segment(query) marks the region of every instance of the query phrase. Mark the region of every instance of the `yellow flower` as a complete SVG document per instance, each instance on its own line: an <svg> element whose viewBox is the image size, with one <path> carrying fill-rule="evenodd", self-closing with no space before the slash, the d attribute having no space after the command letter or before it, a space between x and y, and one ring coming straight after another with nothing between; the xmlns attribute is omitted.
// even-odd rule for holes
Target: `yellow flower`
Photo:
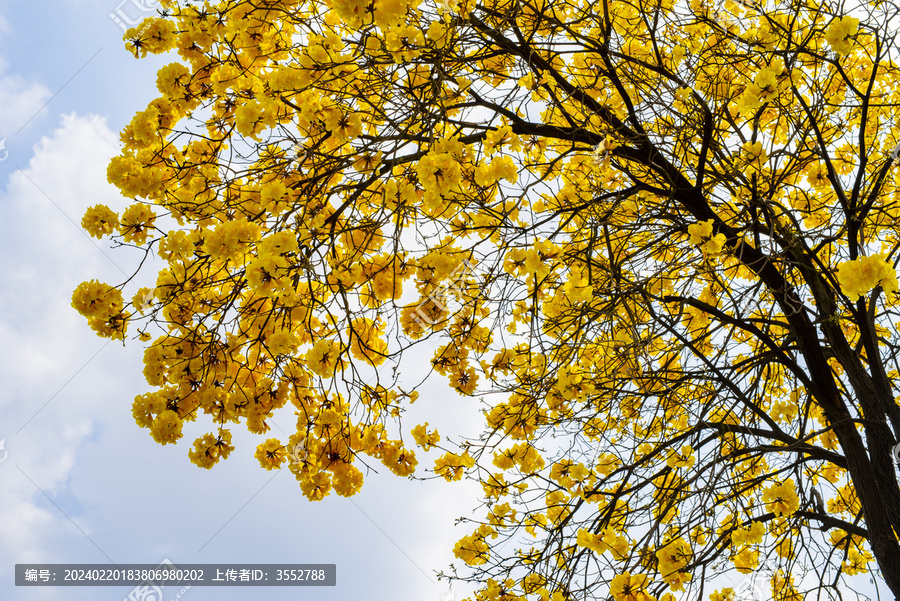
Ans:
<svg viewBox="0 0 900 601"><path fill-rule="evenodd" d="M686 467L690 467L695 463L696 459L693 455L693 449L691 445L683 445L680 452L673 452L669 457L667 461L667 465L672 468Z"/></svg>
<svg viewBox="0 0 900 601"><path fill-rule="evenodd" d="M695 245L701 245L701 249L705 255L710 254L717 254L721 252L726 242L726 238L724 234L720 233L713 236L712 232L713 230L712 226L713 220L711 219L694 224L688 225L688 233L690 237L689 243Z"/></svg>
<svg viewBox="0 0 900 601"><path fill-rule="evenodd" d="M709 239L701 248L708 254L716 254L722 251L723 248L726 241L726 238L724 234L719 233Z"/></svg>
<svg viewBox="0 0 900 601"><path fill-rule="evenodd" d="M682 536L669 542L655 553L658 560L658 568L665 581L674 590L681 591L684 583L691 580L691 574L680 571L692 561L693 554L690 545Z"/></svg>
<svg viewBox="0 0 900 601"><path fill-rule="evenodd" d="M736 546L741 546L749 544L756 544L761 542L766 532L765 527L761 522L754 522L748 528L740 528L732 531L731 536L732 543Z"/></svg>
<svg viewBox="0 0 900 601"><path fill-rule="evenodd" d="M208 433L195 440L193 447L189 453L189 457L192 463L198 466L206 469L210 469L222 459L226 459L234 448L230 443L232 439L231 432L227 430L221 430L219 436Z"/></svg>
<svg viewBox="0 0 900 601"><path fill-rule="evenodd" d="M82 227L93 237L100 239L105 235L110 235L115 231L119 224L118 215L106 206L101 204L88 208L81 222Z"/></svg>
<svg viewBox="0 0 900 601"><path fill-rule="evenodd" d="M858 259L841 263L838 268L838 280L843 291L851 301L855 301L876 287L881 286L885 293L897 292L900 287L894 267L885 260L883 255L878 254L870 257L862 257Z"/></svg>
<svg viewBox="0 0 900 601"><path fill-rule="evenodd" d="M387 359L387 343L381 335L384 328L384 323L380 321L374 321L368 318L353 319L348 329L348 337L351 341L350 347L353 355L375 366L382 364Z"/></svg>
<svg viewBox="0 0 900 601"><path fill-rule="evenodd" d="M475 391L478 381L478 377L474 369L470 366L465 366L461 363L457 368L449 371L450 381L450 386L456 390L460 394L464 396L470 396Z"/></svg>
<svg viewBox="0 0 900 601"><path fill-rule="evenodd" d="M740 552L736 554L732 557L732 561L738 571L742 573L751 573L758 565L759 552L748 546L743 548Z"/></svg>
<svg viewBox="0 0 900 601"><path fill-rule="evenodd" d="M350 497L357 493L360 489L363 483L363 473L357 468L349 463L337 462L332 466L333 476L332 483L335 491L339 496Z"/></svg>
<svg viewBox="0 0 900 601"><path fill-rule="evenodd" d="M486 133L484 144L484 151L489 157L499 150L502 150L504 146L508 146L509 150L517 152L522 149L522 145L517 135L512 132L511 126L505 125L495 130L491 130Z"/></svg>
<svg viewBox="0 0 900 601"><path fill-rule="evenodd" d="M788 479L784 483L767 488L763 492L762 498L766 505L767 511L773 512L777 516L789 516L799 510L799 499L792 479Z"/></svg>
<svg viewBox="0 0 900 601"><path fill-rule="evenodd" d="M152 437L159 443L164 445L170 443L174 443L182 437L182 432L183 422L174 411L167 409L160 413L153 422L150 428Z"/></svg>
<svg viewBox="0 0 900 601"><path fill-rule="evenodd" d="M859 23L859 19L847 16L835 19L830 23L825 32L825 39L832 47L835 52L840 55L848 54L852 48L852 43L850 39L857 32Z"/></svg>
<svg viewBox="0 0 900 601"><path fill-rule="evenodd" d="M655 601L655 597L647 593L646 589L650 584L648 577L643 574L636 574L632 575L628 571L614 577L610 586L610 594L614 597L615 601Z"/></svg>
<svg viewBox="0 0 900 601"><path fill-rule="evenodd" d="M235 111L235 127L240 134L251 137L258 140L258 135L264 127L273 127L275 124L275 116L274 112L267 112L261 104L252 101L238 107Z"/></svg>
<svg viewBox="0 0 900 601"><path fill-rule="evenodd" d="M780 569L774 576L771 582L773 597L779 601L803 601L804 596L800 594L794 586L793 577L789 574L786 579L783 573Z"/></svg>
<svg viewBox="0 0 900 601"><path fill-rule="evenodd" d="M122 234L125 241L141 245L145 242L156 219L156 215L149 205L142 203L137 203L128 207L122 215L118 228L119 233Z"/></svg>
<svg viewBox="0 0 900 601"><path fill-rule="evenodd" d="M871 553L865 550L849 549L847 558L842 564L843 571L851 575L869 572L868 571L867 565L872 561L873 557Z"/></svg>
<svg viewBox="0 0 900 601"><path fill-rule="evenodd" d="M709 220L690 225L688 227L688 233L690 237L689 243L693 245L699 244L704 240L709 238L712 234L712 226L713 220L709 218Z"/></svg>
<svg viewBox="0 0 900 601"><path fill-rule="evenodd" d="M606 550L606 546L601 538L595 534L583 528L578 530L576 538L576 542L577 546L584 547L592 550L598 554L602 554Z"/></svg>
<svg viewBox="0 0 900 601"><path fill-rule="evenodd" d="M710 601L733 601L735 598L735 593L733 589L729 587L721 589L721 591L717 590L711 593L709 597Z"/></svg>
<svg viewBox="0 0 900 601"><path fill-rule="evenodd" d="M423 424L421 424L414 427L411 432L417 445L421 447L424 451L428 451L436 445L440 440L440 436L437 430L431 432L427 432L428 421Z"/></svg>
<svg viewBox="0 0 900 601"><path fill-rule="evenodd" d="M339 349L337 344L333 341L323 339L316 342L306 355L306 361L311 370L318 375L326 378L333 377L339 363Z"/></svg>
<svg viewBox="0 0 900 601"><path fill-rule="evenodd" d="M72 305L80 314L89 319L95 318L104 320L121 312L123 307L123 301L121 291L108 285L95 280L80 283L73 293L72 298Z"/></svg>
<svg viewBox="0 0 900 601"><path fill-rule="evenodd" d="M462 456L448 452L435 461L434 472L443 477L448 481L461 479L465 469L474 466L475 461L466 450Z"/></svg>
<svg viewBox="0 0 900 601"><path fill-rule="evenodd" d="M174 100L180 95L184 93L181 88L186 82L190 80L190 70L184 65L177 62L173 62L161 68L157 74L157 87L160 92L166 96Z"/></svg>
<svg viewBox="0 0 900 601"><path fill-rule="evenodd" d="M498 474L490 474L487 479L482 481L482 486L487 497L495 499L498 499L507 493L509 486L505 481L505 479L502 473Z"/></svg>
<svg viewBox="0 0 900 601"><path fill-rule="evenodd" d="M287 206L287 201L289 197L289 192L287 187L282 180L274 180L263 184L260 188L260 204L271 213L276 214L282 212ZM296 246L296 236L292 235L293 238ZM290 232L278 232L281 233L286 233L290 234Z"/></svg>
<svg viewBox="0 0 900 601"><path fill-rule="evenodd" d="M311 476L300 479L300 487L303 494L311 501L319 501L325 498L329 493L332 487L331 476L328 472L317 472Z"/></svg>
<svg viewBox="0 0 900 601"><path fill-rule="evenodd" d="M455 556L464 561L466 564L474 566L486 563L489 556L490 547L486 541L484 536L479 528L479 531L463 538L456 543L453 550Z"/></svg>
<svg viewBox="0 0 900 601"><path fill-rule="evenodd" d="M267 440L263 443L257 446L255 457L265 469L270 470L279 468L286 458L286 450L279 440L273 438Z"/></svg>

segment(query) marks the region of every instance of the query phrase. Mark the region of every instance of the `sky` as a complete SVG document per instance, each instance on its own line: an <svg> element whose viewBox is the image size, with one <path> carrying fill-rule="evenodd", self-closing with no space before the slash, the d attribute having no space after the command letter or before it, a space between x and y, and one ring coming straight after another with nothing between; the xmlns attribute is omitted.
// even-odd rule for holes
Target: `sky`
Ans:
<svg viewBox="0 0 900 601"><path fill-rule="evenodd" d="M317 504L306 501L289 471L264 471L252 456L256 444L273 435L285 439L293 420L289 409L275 418L273 432L260 438L233 427L236 449L230 458L209 471L195 467L187 457L192 440L207 429L203 423L188 424L180 444L161 446L134 423L130 409L134 396L149 390L142 376L142 345L132 340L125 345L97 338L70 305L72 290L89 278L118 285L134 272L143 255L88 237L78 225L87 206L103 203L119 211L128 204L106 180L106 165L119 149L118 132L156 96L156 70L172 58L151 56L138 61L125 50L119 22L137 18L154 0L1 0L0 11L0 341L0 600L132 601L283 600L459 601L472 587L438 581L434 573L453 564L452 546L471 528L453 522L475 510L483 491L471 482L411 481L386 473L370 474L361 492L348 500L334 495ZM141 598L129 587L15 587L13 566L26 563L157 564L170 563L335 563L337 586L309 588L165 587L162 599ZM480 423L478 399L462 398L437 379L425 387L403 422L410 425L426 421L440 431L477 435ZM151 283L156 271L151 263L128 288L126 294ZM423 375L427 352L404 363L413 379ZM420 466L430 465L438 454L417 451Z"/></svg>
<svg viewBox="0 0 900 601"><path fill-rule="evenodd" d="M142 254L88 237L78 226L87 207L101 202L119 211L128 204L106 180L106 165L119 149L118 132L157 95L155 70L172 59L152 56L138 61L125 50L119 21L137 18L154 0L2 0L0 8L0 312L0 599L13 600L117 601L136 597L132 587L15 587L14 565L28 563L150 564L223 563L334 563L337 586L311 588L165 587L161 601L254 599L441 601L460 600L471 588L439 582L434 573L453 564L452 546L470 527L453 523L476 508L482 491L470 482L411 481L383 472L369 475L361 492L349 500L333 495L318 504L306 501L289 471L265 471L252 456L257 443L290 430L290 410L276 417L273 432L260 438L234 427L236 449L231 458L208 471L192 465L187 457L192 439L204 431L203 424L189 424L180 443L161 447L134 423L130 409L134 396L148 391L142 375L142 347L136 340L124 344L97 338L70 305L72 291L80 282L94 278L113 284L124 282L136 269ZM410 425L427 421L441 432L478 432L478 399L464 399L436 379L404 419ZM125 296L154 279L152 264L127 287ZM431 465L437 454L418 451L419 465ZM421 376L426 365L410 363L411 375Z"/></svg>

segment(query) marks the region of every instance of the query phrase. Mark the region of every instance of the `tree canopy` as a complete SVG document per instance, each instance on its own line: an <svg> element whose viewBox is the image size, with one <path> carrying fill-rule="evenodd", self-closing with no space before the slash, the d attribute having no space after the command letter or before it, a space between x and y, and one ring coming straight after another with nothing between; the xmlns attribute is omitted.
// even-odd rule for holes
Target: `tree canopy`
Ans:
<svg viewBox="0 0 900 601"><path fill-rule="evenodd" d="M844 598L854 575L868 573L900 599L900 489L893 457L900 435L897 314L900 205L900 83L895 36L899 7L894 2L637 0L233 0L214 3L161 0L164 11L124 35L131 52L172 56L156 78L160 95L125 128L107 177L133 203L120 214L101 204L87 209L82 224L88 232L165 260L152 289L85 281L73 292L73 305L103 338L144 340L147 393L134 399L133 418L162 445L180 440L184 423L199 420L210 428L189 450L191 462L208 469L233 452L231 428L245 427L262 440L254 453L265 469L289 468L310 500L357 493L369 468L381 464L396 475L477 479L485 491L469 532L453 549L479 587L477 600L732 600L742 591L712 586L719 574L764 574L765 599ZM399 383L410 351L433 342L432 369L459 394L483 398L484 431L466 440L402 420L419 390ZM298 428L286 439L264 438L274 414L295 412ZM436 461L418 464L434 448Z"/></svg>

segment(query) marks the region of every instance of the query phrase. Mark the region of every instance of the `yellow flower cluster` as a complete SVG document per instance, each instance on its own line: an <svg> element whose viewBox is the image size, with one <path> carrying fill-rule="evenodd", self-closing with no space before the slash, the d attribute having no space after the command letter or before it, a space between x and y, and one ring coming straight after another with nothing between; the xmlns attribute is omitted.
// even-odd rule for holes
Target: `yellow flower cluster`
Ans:
<svg viewBox="0 0 900 601"><path fill-rule="evenodd" d="M825 32L825 39L837 54L842 55L848 54L852 48L852 42L851 38L856 34L860 21L856 18L848 16L834 19L829 25Z"/></svg>
<svg viewBox="0 0 900 601"><path fill-rule="evenodd" d="M746 574L752 572L759 564L759 551L749 546L746 546L742 548L730 558L735 567L738 572Z"/></svg>
<svg viewBox="0 0 900 601"><path fill-rule="evenodd" d="M762 541L766 531L762 522L754 521L749 527L736 529L732 531L731 536L732 544L737 547L752 544L758 544Z"/></svg>
<svg viewBox="0 0 900 601"><path fill-rule="evenodd" d="M485 493L486 497L496 500L509 493L509 485L505 480L505 476L501 473L497 474L493 473L488 476L480 478L482 487Z"/></svg>
<svg viewBox="0 0 900 601"><path fill-rule="evenodd" d="M771 581L772 589L772 598L777 601L803 601L805 597L799 593L794 584L793 580L793 576L789 575L785 577L781 569L774 576Z"/></svg>
<svg viewBox="0 0 900 601"><path fill-rule="evenodd" d="M696 461L693 448L691 445L687 444L682 446L680 452L672 451L667 460L667 465L671 468L688 468L694 465Z"/></svg>
<svg viewBox="0 0 900 601"><path fill-rule="evenodd" d="M767 511L774 513L777 516L789 516L799 510L800 502L792 479L789 479L781 484L772 486L765 489L761 498L765 502Z"/></svg>
<svg viewBox="0 0 900 601"><path fill-rule="evenodd" d="M616 601L656 601L656 597L651 595L648 590L652 582L647 575L641 574L635 574L633 575L629 572L625 572L614 577L610 585L610 593Z"/></svg>
<svg viewBox="0 0 900 601"><path fill-rule="evenodd" d="M129 42L127 46L137 57L143 58L148 53L161 54L171 49L176 44L176 24L169 19L152 17L144 19L138 26L125 32L123 39Z"/></svg>
<svg viewBox="0 0 900 601"><path fill-rule="evenodd" d="M454 555L469 565L474 566L485 564L489 558L490 550L490 546L485 539L489 536L496 539L497 535L496 529L487 524L483 524L472 534L464 537L455 544L453 549Z"/></svg>
<svg viewBox="0 0 900 601"><path fill-rule="evenodd" d="M484 187L491 186L503 178L513 184L518 181L518 170L510 156L502 156L488 163L479 163L475 168L474 179L476 184Z"/></svg>
<svg viewBox="0 0 900 601"><path fill-rule="evenodd" d="M742 145L742 163L748 175L761 172L767 159L767 155L761 142L748 142Z"/></svg>
<svg viewBox="0 0 900 601"><path fill-rule="evenodd" d="M382 334L385 325L383 321L374 321L368 318L359 318L351 321L348 327L348 337L350 341L350 348L353 356L375 366L381 365L387 359L387 343Z"/></svg>
<svg viewBox="0 0 900 601"><path fill-rule="evenodd" d="M512 132L512 128L507 124L495 130L489 130L486 134L484 145L484 151L487 156L491 156L500 150L507 149L514 152L518 152L522 150L522 145L518 136Z"/></svg>
<svg viewBox="0 0 900 601"><path fill-rule="evenodd" d="M743 528L737 528L731 531L731 540L734 551L731 560L734 564L737 570L742 573L748 573L754 569L758 564L759 558L759 551L751 546L762 542L766 530L762 522L754 522L749 527Z"/></svg>
<svg viewBox="0 0 900 601"><path fill-rule="evenodd" d="M108 207L101 204L93 206L87 209L82 219L81 225L91 236L99 239L106 235L111 235L115 232L123 236L123 241L142 245L149 236L154 226L156 215L149 205L142 203L137 203L128 207L123 213L120 220L118 215Z"/></svg>
<svg viewBox="0 0 900 601"><path fill-rule="evenodd" d="M232 437L230 430L226 429L222 429L217 437L209 433L196 439L189 453L189 458L194 464L206 469L210 469L222 459L226 459L235 448L231 445ZM259 451L257 451L257 459L259 456Z"/></svg>
<svg viewBox="0 0 900 601"><path fill-rule="evenodd" d="M450 452L446 453L435 461L434 472L443 477L448 481L460 480L464 474L464 470L475 466L475 460L466 450L461 456Z"/></svg>
<svg viewBox="0 0 900 601"><path fill-rule="evenodd" d="M119 222L118 215L108 207L102 204L98 204L88 208L83 217L80 225L93 237L100 239L105 235L110 235L118 228Z"/></svg>
<svg viewBox="0 0 900 601"><path fill-rule="evenodd" d="M727 587L722 589L718 589L712 592L709 596L710 601L734 601L736 595L732 587Z"/></svg>
<svg viewBox="0 0 900 601"><path fill-rule="evenodd" d="M851 482L837 488L837 495L827 501L827 506L828 512L838 514L845 513L851 516L857 516L861 511L861 504L858 496Z"/></svg>
<svg viewBox="0 0 900 601"><path fill-rule="evenodd" d="M722 251L726 240L725 234L720 233L713 236L712 232L713 230L712 226L713 220L711 219L694 224L688 225L688 233L690 237L689 243L693 245L700 244L704 255L709 254L716 254Z"/></svg>
<svg viewBox="0 0 900 601"><path fill-rule="evenodd" d="M307 353L305 358L308 366L315 374L325 378L329 378L333 377L336 370L342 369L343 361L340 356L340 350L338 344L332 340L328 339L322 339L317 341Z"/></svg>
<svg viewBox="0 0 900 601"><path fill-rule="evenodd" d="M538 429L540 423L547 419L547 410L533 399L525 395L513 394L508 402L497 403L487 414L487 422L489 427L493 429L500 429L514 439L526 439Z"/></svg>
<svg viewBox="0 0 900 601"><path fill-rule="evenodd" d="M425 422L414 427L411 432L417 445L421 447L426 452L435 446L440 442L440 436L437 430L434 430L430 432L427 431L428 422Z"/></svg>
<svg viewBox="0 0 900 601"><path fill-rule="evenodd" d="M544 460L540 453L531 445L526 442L517 444L505 451L497 451L494 455L493 464L501 469L508 470L518 466L519 470L524 474L532 474L544 468L545 464Z"/></svg>
<svg viewBox="0 0 900 601"><path fill-rule="evenodd" d="M883 255L878 254L868 257L862 257L858 259L841 263L838 268L837 276L842 289L851 301L855 301L876 287L881 286L885 293L897 293L900 289L895 268L887 262Z"/></svg>
<svg viewBox="0 0 900 601"><path fill-rule="evenodd" d="M119 231L126 242L131 242L138 245L142 245L149 236L156 218L155 212L151 209L149 205L142 203L137 203L128 207L123 213L120 220Z"/></svg>
<svg viewBox="0 0 900 601"><path fill-rule="evenodd" d="M690 581L692 577L690 573L681 570L693 560L693 552L689 543L684 538L680 537L668 542L656 552L658 562L658 569L664 580L673 590L681 591L685 583Z"/></svg>
<svg viewBox="0 0 900 601"><path fill-rule="evenodd" d="M207 231L203 243L202 248L213 260L226 262L239 256L248 250L251 243L259 240L260 234L260 228L258 224L250 222L244 217L239 218L221 223L214 228Z"/></svg>
<svg viewBox="0 0 900 601"><path fill-rule="evenodd" d="M129 314L123 311L124 304L121 290L95 280L87 282L83 282L73 291L71 306L87 319L90 327L100 336L110 338L123 339Z"/></svg>
<svg viewBox="0 0 900 601"><path fill-rule="evenodd" d="M626 557L631 548L631 545L627 537L615 531L615 529L609 527L603 529L599 535L591 532L585 529L579 529L576 538L576 543L578 546L590 549L599 555L609 550L615 559L620 560Z"/></svg>
<svg viewBox="0 0 900 601"><path fill-rule="evenodd" d="M550 473L550 478L566 488L571 489L591 476L590 471L583 463L576 463L568 459L563 459L553 464Z"/></svg>
<svg viewBox="0 0 900 601"><path fill-rule="evenodd" d="M570 497L565 491L559 490L554 490L549 492L545 496L545 503L547 507L547 516L552 524L558 524L572 514L573 508L569 506Z"/></svg>
<svg viewBox="0 0 900 601"><path fill-rule="evenodd" d="M426 208L436 209L441 206L445 199L461 191L463 183L461 164L448 152L440 153L430 152L418 162L416 169L419 181L424 190L424 202Z"/></svg>
<svg viewBox="0 0 900 601"><path fill-rule="evenodd" d="M744 117L750 115L768 102L772 101L782 93L790 88L790 80L789 75L781 59L775 59L769 65L764 67L755 76L753 82L749 84L737 100L736 107Z"/></svg>
<svg viewBox="0 0 900 601"><path fill-rule="evenodd" d="M836 529L831 531L830 538L831 544L841 552L846 550L847 556L842 565L842 569L851 575L864 573L868 572L868 564L874 559L872 554L868 549L864 548L865 541L860 537L855 535L850 535L845 531L841 529Z"/></svg>

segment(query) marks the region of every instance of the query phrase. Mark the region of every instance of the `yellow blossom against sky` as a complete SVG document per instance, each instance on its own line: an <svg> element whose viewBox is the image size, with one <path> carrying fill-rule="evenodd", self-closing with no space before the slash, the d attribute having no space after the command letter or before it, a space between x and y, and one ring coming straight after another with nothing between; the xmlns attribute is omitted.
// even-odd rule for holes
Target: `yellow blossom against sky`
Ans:
<svg viewBox="0 0 900 601"><path fill-rule="evenodd" d="M798 0L786 3L724 3L725 19L704 0L602 1L264 0L201 4L163 0L163 13L124 35L134 56L166 55L156 83L160 95L128 123L106 174L130 204L123 211L86 203L85 231L163 258L148 304L125 303L120 286L92 280L77 287L71 302L100 337L144 341L147 392L134 398L134 420L164 446L192 433L191 461L208 470L232 456L233 431L244 430L260 438L253 455L265 470L288 469L309 501L359 494L375 469L402 476L478 482L480 498L453 550L482 599L564 599L667 600L699 592L728 597L704 581L769 571L773 599L790 599L868 572L900 596L900 489L890 454L900 438L900 373L895 348L900 172L893 159L900 77L891 29L898 9L878 1L854 9ZM478 398L484 419L481 433L435 432L406 413L435 401L418 390L431 377L444 381L460 400ZM408 384L408 361L426 347L431 368ZM278 414L293 420L290 432L271 430Z"/></svg>

